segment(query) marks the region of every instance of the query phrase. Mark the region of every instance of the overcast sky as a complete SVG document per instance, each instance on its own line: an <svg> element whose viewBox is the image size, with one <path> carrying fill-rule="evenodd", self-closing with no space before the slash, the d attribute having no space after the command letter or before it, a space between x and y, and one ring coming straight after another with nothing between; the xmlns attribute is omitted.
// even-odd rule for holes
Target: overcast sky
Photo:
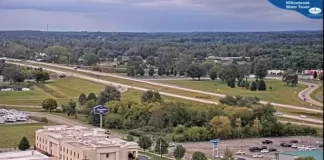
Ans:
<svg viewBox="0 0 324 160"><path fill-rule="evenodd" d="M50 31L92 31L125 32L180 32L203 31L273 31L296 30L322 30L322 20L311 20L296 12L279 9L271 4L266 0L0 0L0 30L46 30L47 23Z"/></svg>

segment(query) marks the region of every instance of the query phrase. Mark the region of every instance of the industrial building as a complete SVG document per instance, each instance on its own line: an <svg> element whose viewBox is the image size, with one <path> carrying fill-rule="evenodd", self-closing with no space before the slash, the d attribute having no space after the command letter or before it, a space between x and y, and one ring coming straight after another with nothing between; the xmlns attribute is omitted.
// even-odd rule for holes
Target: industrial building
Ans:
<svg viewBox="0 0 324 160"><path fill-rule="evenodd" d="M105 134L106 130L98 128L89 128L81 126L77 126L69 127L65 125L61 125L57 126L44 126L43 129L36 130L36 144L35 142L36 149L44 153L51 155L51 157L60 160L128 160L128 156L138 157L138 151L139 147L137 143L133 142L128 142L118 138L109 138L107 134Z"/></svg>

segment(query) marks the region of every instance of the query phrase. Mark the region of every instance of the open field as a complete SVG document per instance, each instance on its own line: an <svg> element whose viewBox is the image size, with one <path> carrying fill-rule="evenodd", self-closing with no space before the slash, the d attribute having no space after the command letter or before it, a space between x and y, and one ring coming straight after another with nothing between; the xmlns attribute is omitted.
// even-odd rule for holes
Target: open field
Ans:
<svg viewBox="0 0 324 160"><path fill-rule="evenodd" d="M317 113L305 111L301 111L296 109L288 109L279 107L275 107L276 111L279 112L283 113L284 114L293 115L297 116L304 115L310 118L321 120L323 119L323 113Z"/></svg>
<svg viewBox="0 0 324 160"><path fill-rule="evenodd" d="M312 99L313 99L321 103L323 103L323 85L322 85L314 91L311 95ZM318 99L318 97L319 95L321 99Z"/></svg>
<svg viewBox="0 0 324 160"><path fill-rule="evenodd" d="M298 92L306 88L306 86L299 84L295 87L285 86L282 82L278 80L267 79L265 80L267 87L267 91L252 91L239 87L229 88L225 82L218 81L204 80L199 81L189 80L157 80L157 82L179 86L194 89L210 92L223 94L235 96L235 95L248 96L258 96L261 100L265 100L271 102L287 104L299 106L309 106L309 104L301 100L295 92L296 90L298 94ZM272 91L268 89L271 85L273 89Z"/></svg>
<svg viewBox="0 0 324 160"><path fill-rule="evenodd" d="M30 143L31 147L33 147L35 140L35 130L42 128L44 125L43 123L38 123L34 124L20 124L4 125L0 125L0 148L7 148L11 147L12 148L17 147L19 143L23 136L26 136Z"/></svg>

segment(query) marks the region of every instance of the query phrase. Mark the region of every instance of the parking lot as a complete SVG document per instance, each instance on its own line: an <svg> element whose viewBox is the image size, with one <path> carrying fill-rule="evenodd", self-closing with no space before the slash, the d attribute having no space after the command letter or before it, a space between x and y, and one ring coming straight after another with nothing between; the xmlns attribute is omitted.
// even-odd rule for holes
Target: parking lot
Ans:
<svg viewBox="0 0 324 160"><path fill-rule="evenodd" d="M258 147L267 146L268 149L273 148L277 149L277 152L296 151L297 151L297 148L293 148L285 147L280 146L280 143L286 143L290 144L289 142L292 140L298 140L298 145L313 146L317 147L316 148L316 149L320 149L322 150L324 148L320 148L315 144L316 140L323 144L323 138L312 137L308 136L297 136L293 137L289 137L271 138L256 138L250 139L230 140L226 140L220 141L219 146L219 153L223 153L227 146L235 155L235 157L241 157L247 159L245 160L254 159L258 159L262 160L269 159L269 157L273 157L275 156L274 152L267 153L263 153L264 157L262 158L254 158L252 157L253 153L249 151L249 148L254 147ZM208 157L212 158L212 144L209 142L194 142L190 143L178 143L184 146L188 152L192 152L199 151L205 153ZM236 153L238 150L242 150L246 153L245 154L244 156L237 156ZM269 145L262 144L260 143L264 140L269 140L273 141L273 144L267 144ZM303 143L300 142L303 141Z"/></svg>

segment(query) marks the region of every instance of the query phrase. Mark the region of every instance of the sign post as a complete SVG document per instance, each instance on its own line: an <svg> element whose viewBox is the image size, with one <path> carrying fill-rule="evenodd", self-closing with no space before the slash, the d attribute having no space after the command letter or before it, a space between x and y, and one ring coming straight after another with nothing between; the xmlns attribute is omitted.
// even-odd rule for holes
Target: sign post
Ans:
<svg viewBox="0 0 324 160"><path fill-rule="evenodd" d="M98 106L93 107L93 110L95 114L99 114L100 116L100 128L102 128L102 120L103 122L102 118L103 114L105 114L109 112L109 111L108 107L106 107L102 105L98 105Z"/></svg>

